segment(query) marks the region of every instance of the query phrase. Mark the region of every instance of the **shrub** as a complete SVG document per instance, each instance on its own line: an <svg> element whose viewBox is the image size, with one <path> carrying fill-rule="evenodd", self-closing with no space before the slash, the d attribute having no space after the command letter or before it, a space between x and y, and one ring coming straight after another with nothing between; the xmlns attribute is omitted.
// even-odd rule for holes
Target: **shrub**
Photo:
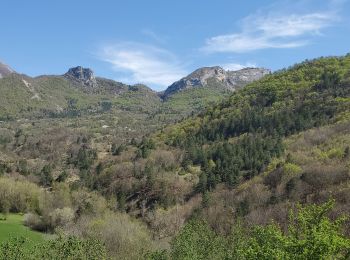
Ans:
<svg viewBox="0 0 350 260"><path fill-rule="evenodd" d="M348 170L344 166L340 165L339 166L331 165L327 166L323 165L319 165L315 164L317 165L312 165L308 167L305 169L305 173L301 176L301 179L318 190L322 190L322 189L331 185L338 184L345 181L349 179Z"/></svg>
<svg viewBox="0 0 350 260"><path fill-rule="evenodd" d="M28 213L24 215L24 225L28 226L29 227L34 230L43 231L45 230L45 226L40 216L36 214L32 213Z"/></svg>
<svg viewBox="0 0 350 260"><path fill-rule="evenodd" d="M59 208L55 209L50 215L50 226L54 228L58 226L64 226L73 221L74 217L75 217L74 212L71 208L66 207L61 209Z"/></svg>
<svg viewBox="0 0 350 260"><path fill-rule="evenodd" d="M0 205L8 205L8 209L12 212L39 211L39 199L42 195L43 191L36 185L27 181L23 180L15 180L10 178L4 177L0 177Z"/></svg>
<svg viewBox="0 0 350 260"><path fill-rule="evenodd" d="M283 166L284 174L289 174L287 175L294 176L300 174L302 172L302 168L299 166L295 164L291 163L287 163Z"/></svg>
<svg viewBox="0 0 350 260"><path fill-rule="evenodd" d="M86 216L81 217L76 223L71 223L71 226L66 226L65 231L70 234L86 238L94 238L103 243L112 257L118 259L137 259L143 255L149 250L152 249L152 245L149 233L148 233L146 228L141 222L134 220L124 213L112 213L110 212L100 217Z"/></svg>

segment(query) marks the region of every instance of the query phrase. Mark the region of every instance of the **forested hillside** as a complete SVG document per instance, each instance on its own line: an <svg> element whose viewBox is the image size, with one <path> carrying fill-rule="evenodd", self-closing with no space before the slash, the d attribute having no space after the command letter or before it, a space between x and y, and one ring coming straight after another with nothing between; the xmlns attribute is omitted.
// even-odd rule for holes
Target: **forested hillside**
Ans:
<svg viewBox="0 0 350 260"><path fill-rule="evenodd" d="M134 86L121 94L104 113L64 117L2 122L0 130L0 174L0 200L2 213L25 213L25 224L35 230L62 235L49 256L54 259L62 248L69 250L66 240L72 239L72 246L81 243L81 252L88 252L84 243L90 243L97 248L95 258L138 259L271 259L272 254L277 259L347 259L350 254L350 121L350 56L330 57L308 60L264 77L229 95L226 91L220 100L209 98L207 93L218 93L214 86L192 90L191 95L184 91L169 98L161 113L151 110L140 114L133 111L143 111L143 106L154 104L156 99L144 86ZM9 253L17 250L19 241L12 241L2 245L2 249ZM172 122L162 117L176 112ZM133 127L125 128L125 121L132 122ZM150 103L142 101L145 95L151 99ZM193 96L198 103L188 105ZM36 252L40 255L44 249L39 247ZM213 101L218 102L210 106L205 105ZM30 248L22 254L30 255ZM118 110L127 114L114 114ZM84 253L77 258L84 259Z"/></svg>
<svg viewBox="0 0 350 260"><path fill-rule="evenodd" d="M162 138L170 145L184 148L187 152L185 164L191 163L208 169L206 176L209 181L206 185L208 189L213 188L217 182L225 182L231 185L238 183L240 178L248 179L264 171L271 159L281 157L283 150L282 139L289 136L314 127L335 123L348 116L349 105L350 59L349 56L342 58L324 58L299 64L287 70L278 72L246 87L232 96L226 101L207 110L199 116L185 121L174 127L170 127Z"/></svg>

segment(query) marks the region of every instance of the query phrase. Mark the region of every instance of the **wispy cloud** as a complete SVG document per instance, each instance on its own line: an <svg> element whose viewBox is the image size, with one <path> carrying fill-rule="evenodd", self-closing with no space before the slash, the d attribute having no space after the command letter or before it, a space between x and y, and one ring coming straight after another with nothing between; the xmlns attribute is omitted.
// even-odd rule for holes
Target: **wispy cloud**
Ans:
<svg viewBox="0 0 350 260"><path fill-rule="evenodd" d="M156 42L161 43L159 44L164 44L166 41L166 37L162 36L161 36L153 31L149 29L143 29L142 28L141 33L144 35L150 38Z"/></svg>
<svg viewBox="0 0 350 260"><path fill-rule="evenodd" d="M187 74L182 65L172 53L166 50L152 46L137 43L127 42L123 43L120 43L103 47L100 54L100 58L105 61L110 63L115 71L120 73L120 77L124 82L133 83L139 83L150 84L154 87L160 89L165 87Z"/></svg>
<svg viewBox="0 0 350 260"><path fill-rule="evenodd" d="M216 52L230 52L241 53L270 48L293 48L303 46L310 43L310 37L321 35L323 29L332 25L338 19L336 10L326 10L328 11L313 12L302 14L298 13L290 14L274 12L266 12L267 14L263 15L259 13L244 18L241 22L241 28L240 32L236 33L220 35L207 39L205 45L201 50L211 53Z"/></svg>

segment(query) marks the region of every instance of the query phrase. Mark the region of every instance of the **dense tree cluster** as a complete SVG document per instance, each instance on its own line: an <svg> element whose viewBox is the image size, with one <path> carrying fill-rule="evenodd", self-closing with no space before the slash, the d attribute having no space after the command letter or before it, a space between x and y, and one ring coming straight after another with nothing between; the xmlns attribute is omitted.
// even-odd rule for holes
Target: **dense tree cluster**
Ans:
<svg viewBox="0 0 350 260"><path fill-rule="evenodd" d="M280 88L281 83L294 85L286 80L275 83L271 78L267 83L261 82L262 86L253 86L236 93L227 101L208 110L203 114L199 116L201 123L195 130L191 129L184 135L176 135L171 144L184 148L187 152L183 163L185 167L190 164L202 165L203 171L200 179L199 190L203 188L212 189L219 182L225 182L232 187L237 183L240 177L250 178L262 171L272 158L280 156L283 152L281 141L284 137L315 127L328 123L340 112L345 110L346 106L338 102L339 99L349 97L350 93L348 78L341 78L339 70L326 68L319 78L315 77L315 82L309 88L301 87Z"/></svg>

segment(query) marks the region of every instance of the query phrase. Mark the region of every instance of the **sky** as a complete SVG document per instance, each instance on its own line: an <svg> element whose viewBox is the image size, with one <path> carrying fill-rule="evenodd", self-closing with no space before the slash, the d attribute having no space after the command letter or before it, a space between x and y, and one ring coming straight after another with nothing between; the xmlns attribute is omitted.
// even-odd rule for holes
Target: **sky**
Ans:
<svg viewBox="0 0 350 260"><path fill-rule="evenodd" d="M264 67L275 71L305 60L322 56L337 55L344 55L350 52L350 0L247 0L243 1L225 0L178 0L174 1L166 0L98 0L62 0L58 1L36 0L1 0L0 5L0 61L9 65L18 72L33 76L45 74L63 74L71 67L80 65L91 68L97 76L109 78L129 84L143 83L156 90L163 90L173 82L180 79L199 67L210 66L220 66L229 70L235 70L247 67Z"/></svg>

